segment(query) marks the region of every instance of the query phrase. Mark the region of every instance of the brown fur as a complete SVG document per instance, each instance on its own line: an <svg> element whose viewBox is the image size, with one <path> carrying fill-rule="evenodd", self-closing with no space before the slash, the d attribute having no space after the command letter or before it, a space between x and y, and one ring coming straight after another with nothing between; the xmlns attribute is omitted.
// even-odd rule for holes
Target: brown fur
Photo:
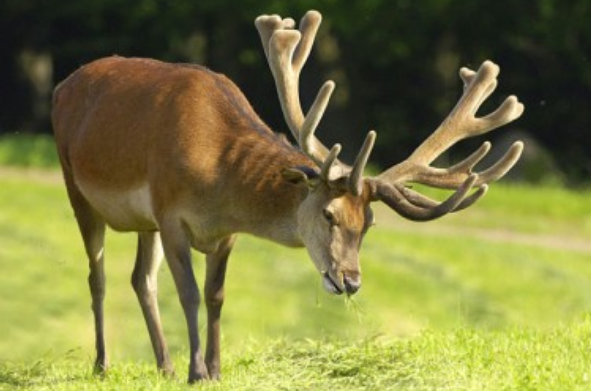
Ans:
<svg viewBox="0 0 591 391"><path fill-rule="evenodd" d="M97 339L97 369L104 370L108 366L103 333L104 264L103 247L105 225L124 231L139 232L138 253L132 282L143 310L159 367L168 374L172 368L161 327L156 298L157 272L163 250L174 278L187 321L191 348L189 380L220 376L219 323L226 263L237 233L246 232L290 246L306 246L319 271L330 278L337 292L345 291L347 280L359 282L358 248L369 223L369 192L358 198L316 180L313 186L306 173L287 180L282 173L298 167L316 168L311 160L272 131L261 121L238 88L225 77L198 66L169 64L153 60L110 57L89 64L79 69L58 86L54 94L53 121L55 137L69 195L84 241L90 263L90 282ZM208 340L205 362L202 357L196 323L199 294L192 270L190 246L208 255L204 297L208 312ZM339 226L331 226L322 213L328 207L339 220Z"/></svg>

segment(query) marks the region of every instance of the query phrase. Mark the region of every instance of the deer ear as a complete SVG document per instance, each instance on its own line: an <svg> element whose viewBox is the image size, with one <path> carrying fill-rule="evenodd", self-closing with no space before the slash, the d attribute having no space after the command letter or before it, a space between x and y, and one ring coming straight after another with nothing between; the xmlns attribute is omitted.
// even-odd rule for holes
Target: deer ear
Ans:
<svg viewBox="0 0 591 391"><path fill-rule="evenodd" d="M312 168L305 166L300 166L296 167L283 169L282 174L283 179L295 185L304 185L310 188L312 188L316 186L320 179L320 174Z"/></svg>

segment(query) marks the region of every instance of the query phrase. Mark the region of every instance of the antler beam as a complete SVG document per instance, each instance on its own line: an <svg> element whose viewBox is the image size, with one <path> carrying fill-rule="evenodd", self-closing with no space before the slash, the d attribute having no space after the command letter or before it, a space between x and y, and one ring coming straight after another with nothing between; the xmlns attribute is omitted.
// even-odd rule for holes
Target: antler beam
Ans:
<svg viewBox="0 0 591 391"><path fill-rule="evenodd" d="M295 21L290 18L283 19L277 15L265 15L258 17L255 21L271 71L274 77L281 105L286 122L296 140L304 153L308 156L319 166L322 177L329 181L335 180L343 177L348 177L348 188L354 194L358 195L362 192L363 170L375 141L375 132L369 132L353 168L347 166L338 161L338 155L342 149L340 144L334 145L330 150L316 138L314 133L325 111L335 86L333 81L326 81L320 90L308 113L304 115L300 102L299 91L299 79L301 71L309 55L322 18L318 11L308 11L301 20L299 30L295 30Z"/></svg>
<svg viewBox="0 0 591 391"><path fill-rule="evenodd" d="M294 30L295 22L290 18L282 19L277 15L261 15L254 21L259 32L268 62L273 75L286 122L296 140L306 154L322 167L330 151L314 136L314 132L325 111L334 88L334 82L328 80L320 90L307 116L304 116L301 106L299 94L299 79L301 71L310 53L319 26L321 22L321 15L315 11L308 11L301 21L299 30Z"/></svg>

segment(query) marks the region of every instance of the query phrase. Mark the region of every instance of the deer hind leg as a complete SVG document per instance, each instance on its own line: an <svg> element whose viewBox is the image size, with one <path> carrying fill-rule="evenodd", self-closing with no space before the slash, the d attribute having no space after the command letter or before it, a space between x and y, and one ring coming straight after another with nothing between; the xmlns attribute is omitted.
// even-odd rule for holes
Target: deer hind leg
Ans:
<svg viewBox="0 0 591 391"><path fill-rule="evenodd" d="M104 317L103 304L105 293L104 252L104 241L106 224L98 214L86 200L73 183L73 182L66 172L65 177L69 197L83 240L89 263L90 272L88 279L92 300L92 310L94 314L95 326L95 342L96 350L95 373L104 373L107 369L109 364L106 352L104 333Z"/></svg>
<svg viewBox="0 0 591 391"><path fill-rule="evenodd" d="M191 247L185 231L180 222L165 222L160 224L162 241L166 259L175 283L180 302L185 315L189 337L190 347L190 359L188 375L188 381L192 383L200 380L209 378L208 372L203 359L200 343L198 329L198 309L200 302L200 296L197 283L194 275L191 260Z"/></svg>
<svg viewBox="0 0 591 391"><path fill-rule="evenodd" d="M154 351L158 368L166 375L173 375L174 369L169 354L162 327L157 299L157 275L162 260L163 254L162 246L159 233L155 232L144 232L138 234L138 244L135 267L134 268L131 281L139 301L146 323Z"/></svg>
<svg viewBox="0 0 591 391"><path fill-rule="evenodd" d="M208 315L206 356L205 361L211 379L219 379L220 375L220 321L221 311L225 296L224 291L224 285L227 262L235 241L235 236L232 236L221 242L216 252L208 254L206 258L207 266L204 291L207 310Z"/></svg>

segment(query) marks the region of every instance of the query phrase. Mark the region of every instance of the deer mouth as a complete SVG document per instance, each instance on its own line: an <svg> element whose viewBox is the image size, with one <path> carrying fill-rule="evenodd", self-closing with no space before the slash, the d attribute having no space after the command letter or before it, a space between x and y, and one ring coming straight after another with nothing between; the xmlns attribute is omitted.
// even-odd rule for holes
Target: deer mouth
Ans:
<svg viewBox="0 0 591 391"><path fill-rule="evenodd" d="M323 275L323 285L325 289L326 290L330 293L337 295L342 295L343 291L335 281L330 277L328 272L324 272Z"/></svg>

